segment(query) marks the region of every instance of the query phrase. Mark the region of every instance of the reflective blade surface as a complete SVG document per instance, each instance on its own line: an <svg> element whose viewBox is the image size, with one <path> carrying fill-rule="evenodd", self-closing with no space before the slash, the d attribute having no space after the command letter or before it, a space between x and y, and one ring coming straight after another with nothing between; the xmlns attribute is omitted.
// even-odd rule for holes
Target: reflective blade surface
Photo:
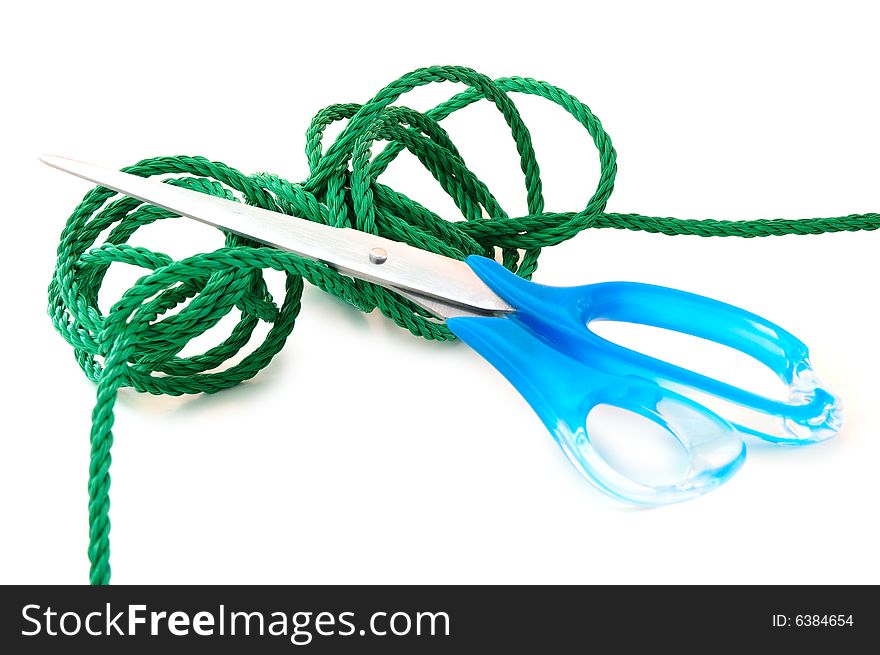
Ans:
<svg viewBox="0 0 880 655"><path fill-rule="evenodd" d="M256 207L181 188L155 180L62 157L46 155L40 158L43 163L113 190L184 216L327 265L343 274L379 284L403 294L443 318L463 314L492 315L512 312L513 308L482 282L466 263L432 253L401 243L348 228L335 228Z"/></svg>

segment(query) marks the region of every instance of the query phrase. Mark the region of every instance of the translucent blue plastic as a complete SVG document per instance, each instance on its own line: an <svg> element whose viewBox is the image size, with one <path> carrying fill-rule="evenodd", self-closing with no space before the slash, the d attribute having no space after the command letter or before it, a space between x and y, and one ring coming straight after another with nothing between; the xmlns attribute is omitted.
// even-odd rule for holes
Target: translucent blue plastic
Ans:
<svg viewBox="0 0 880 655"><path fill-rule="evenodd" d="M707 492L730 478L742 465L745 455L744 432L778 444L803 444L821 441L834 435L841 426L840 400L820 386L809 361L807 347L790 333L756 315L727 304L677 290L639 283L613 282L566 288L540 286L519 278L492 260L473 256L466 261L487 285L517 310L503 317L458 317L446 322L453 332L497 368L528 401L575 466L591 482L609 495L635 504L658 505L682 501ZM700 337L737 349L769 367L789 389L788 401L774 400L615 344L588 329L592 320L612 320L654 326ZM587 430L587 416L594 407L605 404L631 411L657 423L679 441L688 455L688 468L680 481L654 486L633 480L602 458ZM683 394L690 388L778 418L778 431L766 432L735 425Z"/></svg>

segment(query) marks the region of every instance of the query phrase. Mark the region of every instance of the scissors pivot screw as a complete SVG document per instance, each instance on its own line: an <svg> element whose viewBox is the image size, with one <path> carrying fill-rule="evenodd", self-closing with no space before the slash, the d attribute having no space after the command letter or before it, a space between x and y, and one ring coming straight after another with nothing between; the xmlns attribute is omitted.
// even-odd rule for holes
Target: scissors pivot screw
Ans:
<svg viewBox="0 0 880 655"><path fill-rule="evenodd" d="M388 256L387 251L383 248L379 247L375 247L370 250L369 255L370 262L377 265L383 264L387 260Z"/></svg>

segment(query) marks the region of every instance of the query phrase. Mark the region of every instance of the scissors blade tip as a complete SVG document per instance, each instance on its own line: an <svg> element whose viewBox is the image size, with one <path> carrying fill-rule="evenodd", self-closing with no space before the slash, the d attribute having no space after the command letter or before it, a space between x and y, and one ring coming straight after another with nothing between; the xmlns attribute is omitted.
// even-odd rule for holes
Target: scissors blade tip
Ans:
<svg viewBox="0 0 880 655"><path fill-rule="evenodd" d="M81 163L76 160L69 158L56 155L47 154L43 154L38 157L39 161L51 167L67 172L71 172L71 165Z"/></svg>

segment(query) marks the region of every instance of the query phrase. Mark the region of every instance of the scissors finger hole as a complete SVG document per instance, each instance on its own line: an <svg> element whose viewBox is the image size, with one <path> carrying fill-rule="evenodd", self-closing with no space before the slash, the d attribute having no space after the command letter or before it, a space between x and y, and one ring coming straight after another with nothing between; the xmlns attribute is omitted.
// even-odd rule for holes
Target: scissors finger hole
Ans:
<svg viewBox="0 0 880 655"><path fill-rule="evenodd" d="M591 331L605 340L628 349L703 375L772 400L785 401L789 399L789 387L774 371L753 357L735 348L700 337L664 328L629 322L599 319L587 324Z"/></svg>
<svg viewBox="0 0 880 655"><path fill-rule="evenodd" d="M591 444L598 454L608 465L627 478L639 484L656 487L674 484L686 477L689 466L689 453L673 432L656 421L631 410L607 404L598 404L590 411L586 419L586 428Z"/></svg>

